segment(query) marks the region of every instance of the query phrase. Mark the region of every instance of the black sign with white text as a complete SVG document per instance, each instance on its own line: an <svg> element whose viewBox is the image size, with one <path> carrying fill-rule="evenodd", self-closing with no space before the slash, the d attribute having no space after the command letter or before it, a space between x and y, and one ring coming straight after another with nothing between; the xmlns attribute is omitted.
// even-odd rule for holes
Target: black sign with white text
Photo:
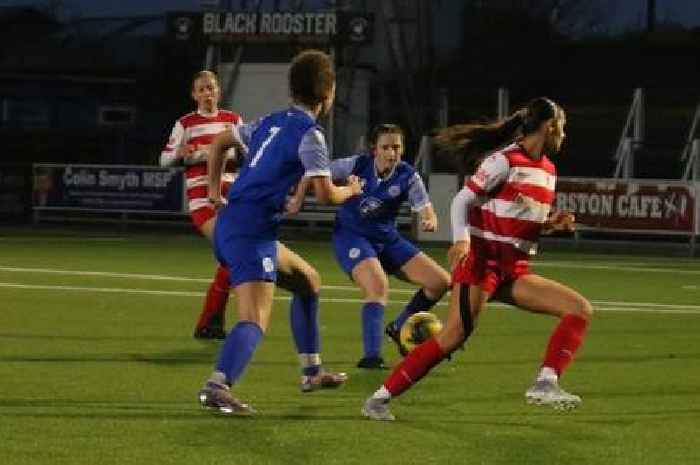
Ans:
<svg viewBox="0 0 700 465"><path fill-rule="evenodd" d="M139 166L103 165L70 165L38 164L34 167L33 208L41 209L64 209L179 213L183 211L183 187L184 181L182 169Z"/></svg>
<svg viewBox="0 0 700 465"><path fill-rule="evenodd" d="M250 44L295 43L314 45L322 45L335 43L344 44L367 44L373 40L373 16L369 14L345 12L285 12L212 11L200 13L168 13L167 29L170 40L182 42L193 42Z"/></svg>

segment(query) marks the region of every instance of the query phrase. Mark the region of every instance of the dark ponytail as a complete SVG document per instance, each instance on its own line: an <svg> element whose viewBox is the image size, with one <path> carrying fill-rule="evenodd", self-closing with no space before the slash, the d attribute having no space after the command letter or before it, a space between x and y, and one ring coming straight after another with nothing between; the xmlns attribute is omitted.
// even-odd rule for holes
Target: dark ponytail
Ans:
<svg viewBox="0 0 700 465"><path fill-rule="evenodd" d="M555 117L559 107L551 99L541 97L531 101L523 108L504 119L496 122L481 124L464 124L450 126L437 131L434 140L438 148L456 156L458 171L462 182L464 177L485 154L512 143L520 137L537 131L545 121Z"/></svg>
<svg viewBox="0 0 700 465"><path fill-rule="evenodd" d="M519 134L525 119L523 110L521 110L506 118L497 122L482 124L467 124L455 125L439 130L433 139L439 147L454 154L474 155L490 151L513 141Z"/></svg>

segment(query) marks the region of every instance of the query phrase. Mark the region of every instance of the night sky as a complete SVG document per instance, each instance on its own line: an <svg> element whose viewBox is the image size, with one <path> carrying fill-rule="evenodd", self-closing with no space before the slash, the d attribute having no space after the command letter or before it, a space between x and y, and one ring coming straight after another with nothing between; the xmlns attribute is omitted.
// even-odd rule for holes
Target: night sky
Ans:
<svg viewBox="0 0 700 465"><path fill-rule="evenodd" d="M195 10L199 9L201 2L197 0L106 0L102 1L88 0L62 0L65 7L64 13L66 17L133 16L134 15L161 14L170 10ZM645 16L646 0L594 0L610 6L610 26L616 29L627 29L645 25ZM657 0L657 16L660 21L670 21L679 22L687 26L700 26L700 0ZM35 5L43 5L48 1L26 0L0 0L0 6ZM450 4L459 5L459 0L443 0L443 8Z"/></svg>

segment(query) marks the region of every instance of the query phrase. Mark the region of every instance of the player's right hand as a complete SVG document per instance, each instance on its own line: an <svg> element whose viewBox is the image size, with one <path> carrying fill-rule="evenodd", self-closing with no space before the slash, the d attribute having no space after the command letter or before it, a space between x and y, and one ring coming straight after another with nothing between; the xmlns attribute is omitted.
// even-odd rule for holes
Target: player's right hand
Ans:
<svg viewBox="0 0 700 465"><path fill-rule="evenodd" d="M358 195L362 193L362 187L359 176L352 175L347 178L347 182L346 186L351 190L352 195Z"/></svg>
<svg viewBox="0 0 700 465"><path fill-rule="evenodd" d="M197 149L197 145L195 144L183 144L185 145L180 145L177 149L175 154L176 158L185 158L191 156Z"/></svg>
<svg viewBox="0 0 700 465"><path fill-rule="evenodd" d="M463 260L467 257L469 250L470 242L467 240L463 241L458 241L453 244L448 251L448 263L451 270L454 270L460 263Z"/></svg>
<svg viewBox="0 0 700 465"><path fill-rule="evenodd" d="M222 198L221 196L215 197L209 196L208 199L209 204L217 211L222 208L226 206L226 199Z"/></svg>

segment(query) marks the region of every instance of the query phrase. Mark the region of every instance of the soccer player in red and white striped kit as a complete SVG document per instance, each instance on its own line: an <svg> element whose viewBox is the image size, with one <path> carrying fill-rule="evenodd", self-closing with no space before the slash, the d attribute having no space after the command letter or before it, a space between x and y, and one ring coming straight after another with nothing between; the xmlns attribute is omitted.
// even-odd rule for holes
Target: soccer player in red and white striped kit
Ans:
<svg viewBox="0 0 700 465"><path fill-rule="evenodd" d="M550 230L573 230L573 215L551 210L555 192L556 169L548 157L559 152L564 139L565 113L559 105L547 98L536 98L524 108L503 121L488 125L459 125L444 129L436 136L436 141L446 149L462 154L482 154L497 149L485 158L453 200L451 208L453 244L447 254L453 269L453 285L447 322L439 333L414 349L392 372L377 391L365 401L362 411L365 416L377 420L394 420L388 402L407 390L456 349L462 346L473 330L477 319L490 299L497 299L534 313L544 313L560 319L549 340L544 359L535 381L525 394L528 403L551 406L558 409L570 409L579 405L582 398L562 390L558 381L584 339L593 311L590 302L570 287L532 273L529 268L529 256L535 253L540 233Z"/></svg>
<svg viewBox="0 0 700 465"><path fill-rule="evenodd" d="M210 143L217 134L230 129L232 125L238 125L242 118L235 112L219 109L220 87L216 74L209 71L200 71L195 74L192 81L191 95L197 106L197 110L183 116L176 121L167 144L161 154L160 166L173 166L184 165L186 169L186 190L189 210L192 222L199 232L211 241L216 220L216 209L208 200L207 156ZM225 310L229 295L229 271L220 265L216 269L214 280L209 286L203 308L195 327L194 337L204 339L224 339L226 335L224 329ZM227 155L228 162L226 172L222 179L221 194L224 199L231 184L235 179L235 154L233 148Z"/></svg>

